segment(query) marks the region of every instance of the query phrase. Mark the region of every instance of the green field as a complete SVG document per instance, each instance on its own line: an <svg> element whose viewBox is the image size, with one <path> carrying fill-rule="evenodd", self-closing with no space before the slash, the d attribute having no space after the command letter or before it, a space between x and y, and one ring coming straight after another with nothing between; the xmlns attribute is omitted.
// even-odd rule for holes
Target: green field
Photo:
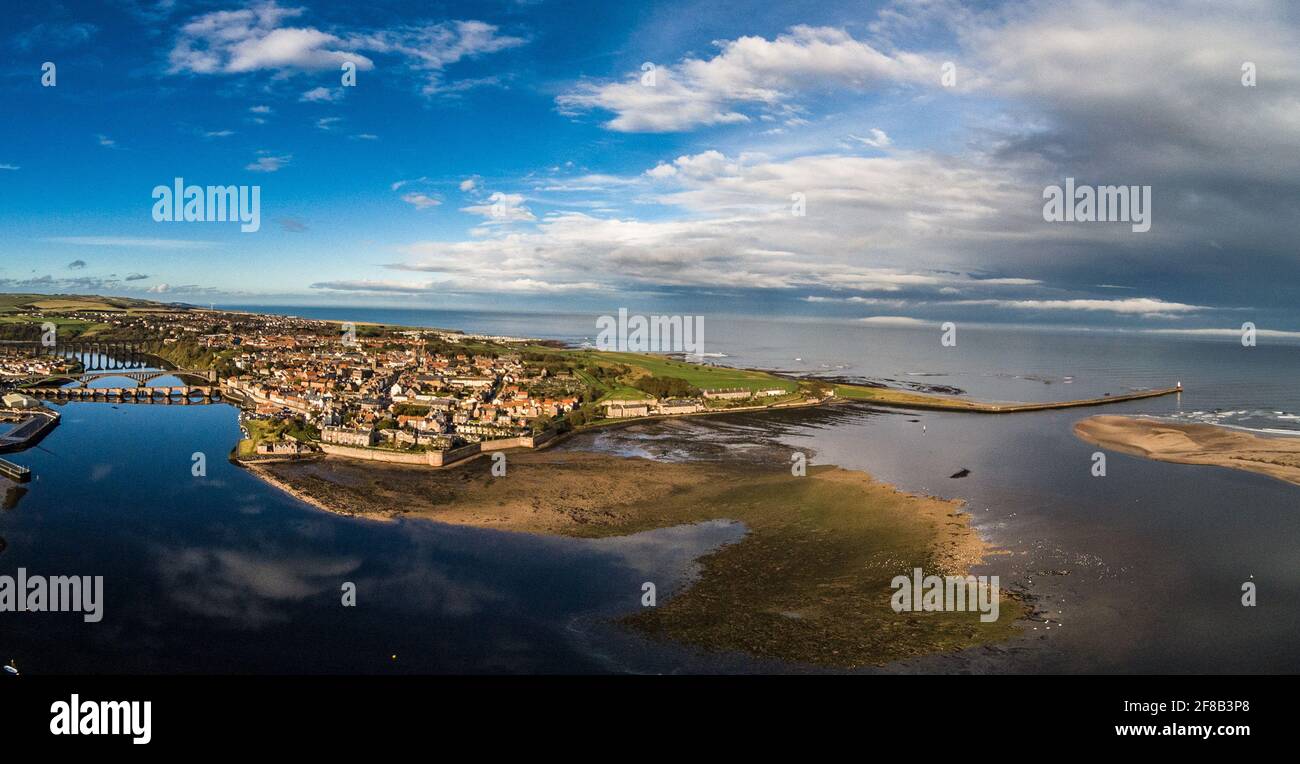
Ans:
<svg viewBox="0 0 1300 764"><path fill-rule="evenodd" d="M175 310L177 307L151 301L131 298L60 294L53 295L26 293L0 293L0 313L12 313L20 310L59 311L67 312L88 311L117 312L138 311Z"/></svg>
<svg viewBox="0 0 1300 764"><path fill-rule="evenodd" d="M768 373L718 366L709 366L681 361L655 355L596 351L568 351L575 357L631 366L634 371L630 378L620 381L633 382L638 377L647 375L680 378L700 389L731 388L743 388L753 390L780 388L792 392L799 386L795 381L782 379Z"/></svg>
<svg viewBox="0 0 1300 764"><path fill-rule="evenodd" d="M515 348L524 352L551 356L556 361L573 365L573 374L600 393L597 402L612 399L650 399L654 397L635 387L639 380L649 377L681 379L698 389L714 389L737 388L752 390L780 389L786 391L786 395L765 402L785 402L800 391L801 385L798 381L784 379L764 372L685 362L659 355L589 350L576 350L537 345L522 345ZM625 369L617 378L607 374L601 380L587 370L593 367L604 369Z"/></svg>
<svg viewBox="0 0 1300 764"><path fill-rule="evenodd" d="M620 385L611 387L597 400L600 402L607 400L654 400L652 395L636 388Z"/></svg>
<svg viewBox="0 0 1300 764"><path fill-rule="evenodd" d="M40 324L51 323L57 327L58 336L63 340L71 340L81 338L89 339L111 328L106 324L57 316L5 315L0 308L0 327L31 327L17 330L23 335L32 334L40 331Z"/></svg>

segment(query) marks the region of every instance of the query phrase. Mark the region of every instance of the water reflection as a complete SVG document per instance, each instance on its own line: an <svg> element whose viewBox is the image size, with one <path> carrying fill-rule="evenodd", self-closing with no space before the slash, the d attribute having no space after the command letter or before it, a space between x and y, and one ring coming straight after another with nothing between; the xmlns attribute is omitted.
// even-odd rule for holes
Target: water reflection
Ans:
<svg viewBox="0 0 1300 764"><path fill-rule="evenodd" d="M0 507L6 511L16 508L18 504L28 491L24 486L11 483L5 487L3 502Z"/></svg>
<svg viewBox="0 0 1300 764"><path fill-rule="evenodd" d="M612 624L619 614L638 608L642 582L653 579L662 593L676 591L695 573L692 559L743 536L744 528L727 523L705 523L603 540L563 539L440 525L423 521L375 522L335 516L301 504L217 456L227 453L239 435L235 409L225 404L191 408L76 402L63 405L64 420L41 448L15 455L38 475L20 513L5 514L1 526L9 543L3 566L53 574L105 576L105 618L97 625L51 613L7 618L0 646L23 662L26 673L73 672L513 672L668 671L696 659L678 647L648 643ZM209 476L193 477L190 456L198 450L208 454ZM357 606L343 607L342 584L356 584Z"/></svg>

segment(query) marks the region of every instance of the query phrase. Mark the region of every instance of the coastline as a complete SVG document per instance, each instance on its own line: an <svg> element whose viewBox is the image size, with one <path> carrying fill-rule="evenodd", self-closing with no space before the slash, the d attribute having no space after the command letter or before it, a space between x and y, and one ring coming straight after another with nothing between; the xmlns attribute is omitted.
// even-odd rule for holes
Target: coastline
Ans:
<svg viewBox="0 0 1300 764"><path fill-rule="evenodd" d="M1111 415L1098 415L1081 420L1074 425L1073 432L1080 440L1127 454L1160 461L1193 465L1216 466L1260 474L1300 486L1300 438L1281 435L1266 437L1237 429L1215 425L1195 423L1175 423L1151 418Z"/></svg>
<svg viewBox="0 0 1300 764"><path fill-rule="evenodd" d="M308 492L297 488L281 480L260 464L232 459L234 463L243 468L258 479L278 490L296 499L312 506L320 510L344 516L355 517L360 515L330 505ZM389 521L393 518L383 516L367 516L366 519L381 521Z"/></svg>

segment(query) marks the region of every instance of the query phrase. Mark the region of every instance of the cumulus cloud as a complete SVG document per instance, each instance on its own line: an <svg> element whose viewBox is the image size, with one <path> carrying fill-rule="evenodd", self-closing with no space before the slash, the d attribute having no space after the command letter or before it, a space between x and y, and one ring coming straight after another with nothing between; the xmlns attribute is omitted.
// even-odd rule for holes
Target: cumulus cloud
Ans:
<svg viewBox="0 0 1300 764"><path fill-rule="evenodd" d="M773 111L797 101L798 96L810 90L844 89L862 91L893 83L938 83L939 64L917 53L886 53L838 28L797 26L771 40L753 35L720 42L721 51L710 59L686 58L675 64L633 73L624 81L584 82L555 99L562 112L575 115L595 109L615 114L604 126L620 132L673 132L704 126L750 121L750 109Z"/></svg>
<svg viewBox="0 0 1300 764"><path fill-rule="evenodd" d="M493 180L492 195L471 178L459 180L476 220L467 241L410 243L393 269L437 274L433 284L493 288L493 277L542 291L591 282L597 272L606 286L777 289L830 305L874 305L891 314L910 305L1105 320L1181 317L1208 321L1218 306L1300 302L1299 226L1292 208L1300 193L1300 32L1286 3L1258 0L1238 6L1126 0L1006 3L973 7L937 0L889 4L864 31L800 26L774 37L741 37L720 41L712 55L677 56L653 70L654 86L642 84L643 73L579 82L555 99L562 113L596 116L617 132L660 132L749 123L740 142L711 144L701 139L618 176L603 168ZM442 71L458 60L523 44L486 24L450 23L358 33L324 30L338 39L313 48L398 57L424 77L428 92L450 91ZM1042 219L1042 189L1070 177L1082 183L1151 185L1153 228L1140 236L1121 225L1048 223ZM944 131L891 136L864 110L832 125L831 112L887 88ZM224 25L242 39L307 24L298 16L254 17ZM957 88L939 87L940 63L958 62ZM1259 67L1259 86L1241 87L1241 64L1249 59ZM1132 300L1105 299L1117 283L1138 287ZM761 137L766 128L789 129L799 140ZM218 52L216 71L231 67L236 54Z"/></svg>
<svg viewBox="0 0 1300 764"><path fill-rule="evenodd" d="M401 249L407 259L390 268L458 275L459 283L489 283L491 274L525 279L545 273L547 283L585 282L594 271L623 288L815 289L808 302L900 308L985 308L1020 316L1030 311L1149 319L1199 315L1217 308L1155 295L1114 301L1076 293L1063 297L1039 275L1022 272L1031 263L1043 271L1044 253L1132 243L1134 236L1110 227L1045 225L1041 216L1041 187L1029 179L1041 168L1037 161L899 151L883 156L824 154L776 160L758 154L735 156L709 150L664 161L638 175L613 177L583 186L658 207L650 220L608 212L551 211L528 230L480 230L476 240L457 242L418 242ZM499 192L464 210L491 219L494 202L500 219L531 219L505 210L525 209L523 195ZM805 204L803 217L792 213L792 192Z"/></svg>
<svg viewBox="0 0 1300 764"><path fill-rule="evenodd" d="M444 82L444 69L455 63L522 45L525 41L519 37L501 34L496 26L481 21L467 20L406 25L392 28L363 31L325 30L303 23L306 9L284 7L271 0L237 10L209 12L196 17L182 26L168 57L170 74L235 74L261 71L286 72L338 70L346 63L354 64L359 71L372 71L376 65L371 56L392 56L423 78L422 91L429 95L465 87ZM317 87L303 96L304 101L335 100L342 94ZM488 84L480 80L468 86Z"/></svg>
<svg viewBox="0 0 1300 764"><path fill-rule="evenodd" d="M1123 0L1080 0L1074 3L1028 2L973 9L945 2L892 4L871 24L871 42L839 30L800 28L771 40L751 37L721 42L717 55L657 67L652 88L635 72L625 81L583 83L559 98L560 109L575 114L600 109L614 114L607 127L627 131L677 130L752 119L781 120L829 84L850 93L887 84L937 84L941 60L959 62L958 88L919 93L934 100L949 92L998 100L1002 111L955 155L935 150L899 151L882 128L849 134L848 145L890 149L890 156L866 158L795 149L780 160L744 160L715 150L664 161L646 170L637 202L664 205L642 230L664 234L662 260L714 257L729 263L725 282L752 277L754 283L807 281L827 287L880 289L853 265L901 267L920 273L946 269L1020 272L1024 278L1086 284L1160 279L1169 289L1203 295L1176 304L1209 304L1202 296L1216 289L1229 290L1214 302L1254 300L1259 276L1276 285L1300 284L1300 265L1289 246L1300 234L1289 200L1300 197L1300 64L1294 56L1300 36L1285 3L1260 0L1243 7ZM1043 223L1040 191L1068 177L1089 183L1151 185L1154 199L1154 229L1143 239L1122 234L1112 225ZM792 252L786 277L756 274L777 258L757 252ZM1241 87L1241 65L1248 59L1269 77L1256 88ZM1187 315L1183 308L1135 305L1124 314L1147 316ZM791 196L807 200L806 218L790 219ZM918 52L935 39L952 39L950 50ZM1114 303L1079 312L1120 314ZM942 294L959 295L971 286L944 285ZM696 247L675 246L678 237L698 237Z"/></svg>
<svg viewBox="0 0 1300 764"><path fill-rule="evenodd" d="M717 178L727 175L735 175L740 167L717 150L708 150L698 154L678 156L672 163L660 163L645 173L652 178L663 179L680 175L688 178L699 179Z"/></svg>
<svg viewBox="0 0 1300 764"><path fill-rule="evenodd" d="M364 71L373 68L373 62L335 35L310 27L286 27L281 23L302 16L304 8L283 8L274 2L262 2L240 10L208 12L183 25L169 56L170 71L202 74L250 72L260 70L306 70L339 69L344 62L351 62Z"/></svg>

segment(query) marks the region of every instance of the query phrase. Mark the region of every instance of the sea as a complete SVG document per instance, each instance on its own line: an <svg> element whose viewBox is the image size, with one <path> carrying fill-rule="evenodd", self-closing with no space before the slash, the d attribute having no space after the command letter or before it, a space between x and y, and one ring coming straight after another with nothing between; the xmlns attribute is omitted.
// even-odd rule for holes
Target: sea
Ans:
<svg viewBox="0 0 1300 764"><path fill-rule="evenodd" d="M225 458L239 437L238 411L228 404L162 405L74 402L55 405L62 423L35 447L4 458L32 469L33 481L7 494L0 515L0 574L104 576L104 619L88 624L79 613L0 613L0 660L33 674L104 673L804 673L824 670L649 640L618 625L619 617L641 608L642 582L655 581L662 601L691 583L703 554L743 538L745 527L724 519L611 539L581 540L449 526L422 520L375 521L338 516L313 508L257 480ZM1293 673L1300 669L1300 487L1226 468L1175 465L1108 452L1106 476L1093 476L1095 448L1072 435L1072 423L1098 410L1059 410L1000 416L895 410L856 405L651 423L575 437L561 446L675 461L769 442L808 454L811 462L862 470L901 489L962 500L977 530L999 550L973 572L992 575L1033 603L1035 613L1008 642L863 670L867 673ZM1182 394L1115 404L1104 411L1216 423L1283 437L1300 433L1300 346L1260 337L1254 348L1232 338L1027 328L958 327L956 345L942 344L940 327L892 326L788 318L734 317L706 321L706 362L944 391L988 400L1039 401L1091 397L1182 383ZM593 315L239 305L240 310L590 343L596 333ZM343 604L345 583L355 586L356 606ZM1257 591L1257 605L1241 603L1247 583Z"/></svg>

